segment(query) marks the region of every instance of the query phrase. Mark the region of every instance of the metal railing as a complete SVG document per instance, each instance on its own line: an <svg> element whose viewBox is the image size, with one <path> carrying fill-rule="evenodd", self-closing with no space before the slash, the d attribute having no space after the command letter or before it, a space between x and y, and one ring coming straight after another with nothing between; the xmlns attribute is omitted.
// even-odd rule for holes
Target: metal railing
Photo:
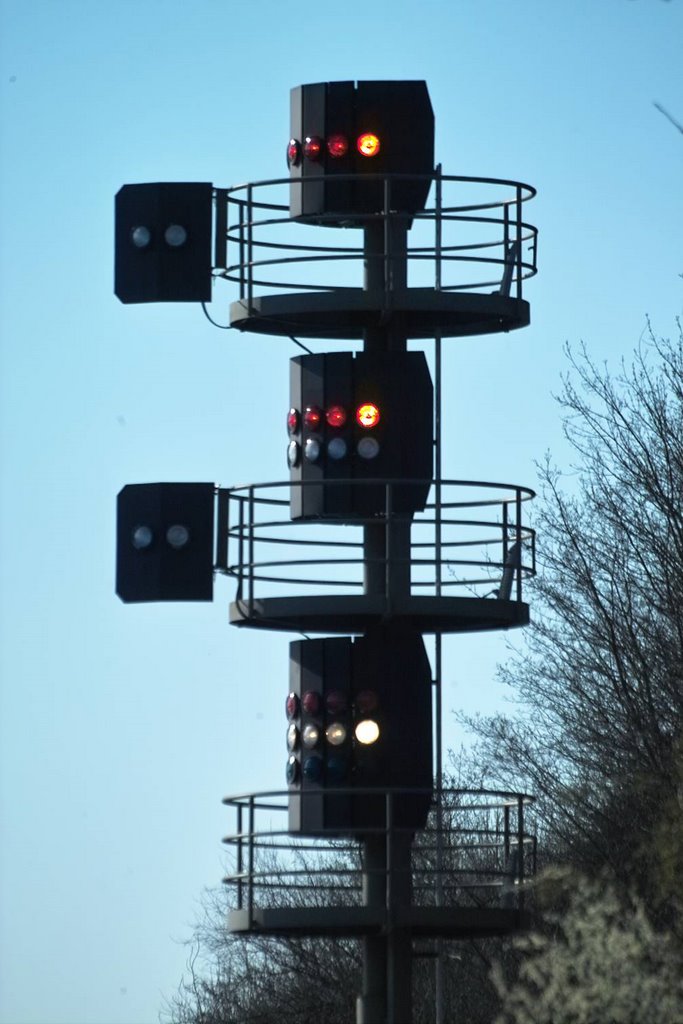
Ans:
<svg viewBox="0 0 683 1024"><path fill-rule="evenodd" d="M389 238L391 223L403 224L412 220L407 255L409 283L442 291L483 291L489 289L522 299L522 282L537 273L537 228L523 219L523 205L537 194L533 186L512 180L445 175L438 170L432 175L339 175L334 180L383 180L384 206L375 213L354 216L354 227L377 222L383 224ZM362 288L365 256L363 244L349 244L349 233L339 226L339 214L317 215L314 224L289 216L290 177L250 183L216 191L222 237L217 240L215 276L237 284L240 299L250 306L255 298L271 291L340 291L346 288ZM432 183L433 202L412 217L391 209L391 183L426 179ZM315 188L323 177L308 177L297 182L297 188ZM326 244L321 244L321 228L327 230ZM390 262L392 253L387 248L383 258ZM383 275L389 289L392 274Z"/></svg>
<svg viewBox="0 0 683 1024"><path fill-rule="evenodd" d="M332 588L344 594L362 594L367 558L363 546L363 525L405 523L405 514L392 514L393 491L413 481L353 481L353 487L385 485L386 493L385 513L379 516L357 517L345 525L333 520L291 520L290 515L290 488L344 486L350 481L278 482L221 489L221 559L216 569L237 579L238 599L250 603L262 597L302 595ZM386 530L387 546L380 563L391 572L409 563L411 594L460 595L523 601L523 580L535 574L535 531L522 521L523 504L535 496L530 489L505 484L446 480L437 482L438 503L430 502L411 519L411 550L398 567L394 564L390 529Z"/></svg>
<svg viewBox="0 0 683 1024"><path fill-rule="evenodd" d="M412 851L412 897L414 906L475 907L488 906L522 910L527 886L536 873L536 839L525 818L534 798L523 793L488 790L443 789L432 794L432 805L425 829L417 834ZM250 919L257 908L363 906L361 851L365 839L378 838L387 845L385 880L388 894L391 887L391 839L411 831L386 825L353 829L354 838L343 838L338 835L307 837L288 832L288 793L282 790L226 798L223 802L234 811L235 828L224 840L230 860L224 882L234 892L234 909L247 911ZM334 796L353 794L354 799L383 797L386 803L385 823L394 821L393 805L425 791L334 787ZM297 800L306 800L306 790L297 793ZM319 800L319 792L307 794Z"/></svg>

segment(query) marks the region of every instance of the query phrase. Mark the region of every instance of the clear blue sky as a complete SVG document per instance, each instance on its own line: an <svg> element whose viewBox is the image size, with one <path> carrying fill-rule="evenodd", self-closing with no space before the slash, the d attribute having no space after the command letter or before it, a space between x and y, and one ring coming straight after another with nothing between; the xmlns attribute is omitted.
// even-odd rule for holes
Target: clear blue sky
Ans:
<svg viewBox="0 0 683 1024"><path fill-rule="evenodd" d="M613 365L638 342L649 314L658 333L669 333L681 312L683 135L652 106L656 100L683 122L683 0L364 0L330 3L217 0L0 0L1 196L2 467L0 1024L150 1024L180 978L201 892L221 880L221 837L228 828L222 795L282 786L288 635L263 636L228 627L231 587L220 580L214 605L124 607L113 594L115 495L126 481L214 480L222 485L283 478L290 342L216 331L194 306L123 307L112 293L113 195L125 181L206 180L222 186L283 175L292 85L340 79L425 78L436 115L436 153L446 173L517 178L539 188L527 214L540 229L539 275L527 289L533 325L515 334L446 344L444 475L536 484L534 463L549 447L561 462L566 453L552 392L558 390L564 340L587 343L595 357ZM491 710L503 700L493 674L506 639L449 639L445 646L444 707ZM224 323L231 293L218 290L211 314ZM446 714L446 746L457 746L462 738Z"/></svg>

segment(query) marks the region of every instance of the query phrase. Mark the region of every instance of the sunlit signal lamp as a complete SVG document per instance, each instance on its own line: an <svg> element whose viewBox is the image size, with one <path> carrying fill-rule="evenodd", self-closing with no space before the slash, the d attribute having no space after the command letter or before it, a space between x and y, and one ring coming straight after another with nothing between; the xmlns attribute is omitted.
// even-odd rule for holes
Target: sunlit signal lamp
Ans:
<svg viewBox="0 0 683 1024"><path fill-rule="evenodd" d="M290 214L292 218L333 226L364 226L368 214L382 212L388 194L391 210L411 216L425 207L434 169L434 118L426 85L423 81L323 82L300 86L291 91L290 137L287 149L287 162L290 174ZM387 193L383 176L389 176Z"/></svg>

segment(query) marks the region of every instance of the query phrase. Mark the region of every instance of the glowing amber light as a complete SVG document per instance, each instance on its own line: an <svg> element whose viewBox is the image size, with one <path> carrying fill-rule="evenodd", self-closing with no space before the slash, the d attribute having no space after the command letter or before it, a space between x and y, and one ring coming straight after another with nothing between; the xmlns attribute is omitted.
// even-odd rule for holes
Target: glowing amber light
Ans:
<svg viewBox="0 0 683 1024"><path fill-rule="evenodd" d="M375 427L380 422L380 413L378 407L372 403L364 403L357 408L356 415L356 419L359 425L367 429Z"/></svg>
<svg viewBox="0 0 683 1024"><path fill-rule="evenodd" d="M357 140L357 148L359 153L365 157L374 157L380 152L380 141L378 137L371 133L362 133Z"/></svg>

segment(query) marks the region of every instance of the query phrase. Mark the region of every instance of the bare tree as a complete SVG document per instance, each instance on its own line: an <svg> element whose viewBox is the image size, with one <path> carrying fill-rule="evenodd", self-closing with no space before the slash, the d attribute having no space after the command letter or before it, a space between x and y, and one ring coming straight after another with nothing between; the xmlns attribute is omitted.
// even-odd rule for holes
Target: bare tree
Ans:
<svg viewBox="0 0 683 1024"><path fill-rule="evenodd" d="M545 837L556 855L588 870L609 866L617 878L629 880L663 907L671 894L660 887L674 872L655 865L671 855L671 844L663 840L663 822L680 820L679 788L683 710L683 337L680 328L676 339L657 340L650 331L630 366L622 365L616 377L593 363L585 350L573 357L560 399L565 415L565 433L578 459L570 475L562 475L547 463L543 469L543 490L537 522L541 560L533 601L535 619L522 648L500 672L517 706L512 714L467 720L479 738L475 761L481 771L498 764L522 787L537 793Z"/></svg>

